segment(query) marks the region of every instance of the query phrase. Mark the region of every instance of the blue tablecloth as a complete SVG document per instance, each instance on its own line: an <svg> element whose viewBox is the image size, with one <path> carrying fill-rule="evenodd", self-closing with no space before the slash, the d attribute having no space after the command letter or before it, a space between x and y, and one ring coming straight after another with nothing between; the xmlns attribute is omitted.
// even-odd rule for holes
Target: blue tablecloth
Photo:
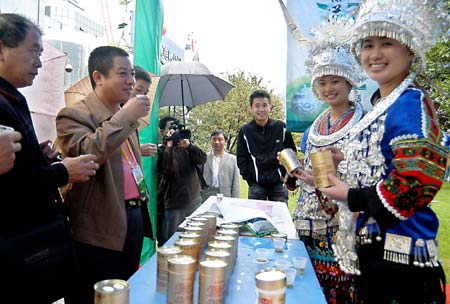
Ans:
<svg viewBox="0 0 450 304"><path fill-rule="evenodd" d="M286 259L292 261L292 256L308 256L302 241L296 240L288 240L287 245L287 249L282 253L276 253L273 248L271 239L265 238L245 237L241 236L239 239L239 256L233 273L230 278L228 290L228 294L225 299L225 304L239 304L256 303L256 292L254 275L256 268L252 261L255 256L255 248L269 248L271 251L269 261L273 266L276 259ZM130 289L130 304L162 304L166 303L166 294L156 292L157 253L148 262L144 265L129 279ZM311 264L308 258L308 260L304 275L296 277L294 288L287 288L286 295L286 303L305 304L327 304ZM194 303L197 303L198 295L198 271L194 285ZM177 233L164 245L173 245L173 242L179 238Z"/></svg>

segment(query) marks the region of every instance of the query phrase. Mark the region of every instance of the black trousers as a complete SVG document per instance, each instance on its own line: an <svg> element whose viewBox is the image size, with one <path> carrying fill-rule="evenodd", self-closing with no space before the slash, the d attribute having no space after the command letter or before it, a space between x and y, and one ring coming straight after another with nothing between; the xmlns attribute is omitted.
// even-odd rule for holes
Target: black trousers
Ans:
<svg viewBox="0 0 450 304"><path fill-rule="evenodd" d="M273 185L262 185L256 184L249 186L248 193L248 198L251 199L263 200L278 201L288 203L288 192L281 182Z"/></svg>
<svg viewBox="0 0 450 304"><path fill-rule="evenodd" d="M78 291L75 297L66 298L66 304L85 304L94 303L94 284L100 281L108 279L117 279L128 280L138 269L142 249L144 233L143 228L143 218L141 208L127 208L127 224L128 226L125 244L122 252L110 250L103 248L78 242L75 243L75 251L80 267L80 273L76 288Z"/></svg>
<svg viewBox="0 0 450 304"><path fill-rule="evenodd" d="M158 201L157 202L157 217L156 221L157 233L157 237L158 247L163 246L168 239L167 224L165 216L165 209L164 202Z"/></svg>
<svg viewBox="0 0 450 304"><path fill-rule="evenodd" d="M445 304L445 275L441 266L437 267L420 267L390 262L383 260L383 243L374 241L372 244L362 245L359 249L358 254L360 258L360 266L362 274L357 280L357 288L360 299L366 304L389 304L393 303L402 304Z"/></svg>

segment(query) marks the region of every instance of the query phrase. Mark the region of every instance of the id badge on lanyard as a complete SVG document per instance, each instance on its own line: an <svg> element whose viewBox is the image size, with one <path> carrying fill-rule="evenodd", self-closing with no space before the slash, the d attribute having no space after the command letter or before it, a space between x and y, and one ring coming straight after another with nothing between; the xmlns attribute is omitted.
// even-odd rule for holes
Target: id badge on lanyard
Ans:
<svg viewBox="0 0 450 304"><path fill-rule="evenodd" d="M145 183L144 176L143 172L140 166L137 162L130 145L128 139L126 139L126 144L130 154L134 159L136 165L132 165L131 162L128 157L124 150L121 148L124 156L130 166L132 174L133 177L138 189L140 195L143 200L147 201L148 199L148 192L147 187Z"/></svg>
<svg viewBox="0 0 450 304"><path fill-rule="evenodd" d="M141 168L139 164L135 164L137 165L131 167L132 173L133 176L139 191L141 197L145 199L147 199L148 195L147 188L145 182L143 173Z"/></svg>

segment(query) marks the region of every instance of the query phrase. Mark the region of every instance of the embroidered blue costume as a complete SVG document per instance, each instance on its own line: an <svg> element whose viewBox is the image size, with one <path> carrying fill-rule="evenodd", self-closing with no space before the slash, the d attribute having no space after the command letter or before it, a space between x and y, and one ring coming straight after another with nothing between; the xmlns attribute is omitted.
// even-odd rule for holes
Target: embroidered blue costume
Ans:
<svg viewBox="0 0 450 304"><path fill-rule="evenodd" d="M432 209L428 206L441 186L445 173L448 151L444 147L449 145L449 138L439 130L433 105L421 90L413 86L414 75L410 75L388 96L375 105L374 109L369 113L351 130L349 140L344 146L345 161L341 162L338 169L342 174L346 174L349 185L348 204L351 211L359 213L357 229L361 270L364 276L368 264L373 263L375 255L386 261L420 267L439 267L436 239L438 220ZM439 279L439 273L434 272L435 279Z"/></svg>
<svg viewBox="0 0 450 304"><path fill-rule="evenodd" d="M437 124L437 119L433 106L421 90L411 85L414 77L410 76L390 95L377 104L351 132L351 139L344 149L346 157L339 167L341 172L346 170L349 177L347 181L351 187L370 187L365 189L350 189L348 202L351 211L360 211L359 227L371 217L378 221L365 226L369 232L361 237L384 233L383 240L387 234L403 235L411 238L409 248L400 248L390 247L385 249L387 259L406 264L421 259L430 263L437 261L435 241L438 223L435 215L428 205L442 184L445 172L448 153L442 146L449 146L449 138L442 133ZM423 247L425 254L414 257L416 246Z"/></svg>
<svg viewBox="0 0 450 304"><path fill-rule="evenodd" d="M342 232L340 226L333 248L341 268L357 269L359 260L358 292L364 304L393 303L446 303L441 283L445 283L445 276L439 261L435 238L438 230L438 219L429 205L444 181L447 160L449 156L449 139L440 131L433 105L422 90L414 85L415 74L425 68L426 52L434 46L442 34L448 31L450 24L450 17L444 1L432 0L363 0L360 5L353 29L352 51L369 76L377 82L380 90L375 93L372 99L374 107L351 131L343 150L344 160L338 165L338 171L347 176L345 183L334 178L335 186L321 190L331 197L346 201L349 208L358 218L355 235L350 233L351 229ZM352 217L342 222L351 228L354 222Z"/></svg>

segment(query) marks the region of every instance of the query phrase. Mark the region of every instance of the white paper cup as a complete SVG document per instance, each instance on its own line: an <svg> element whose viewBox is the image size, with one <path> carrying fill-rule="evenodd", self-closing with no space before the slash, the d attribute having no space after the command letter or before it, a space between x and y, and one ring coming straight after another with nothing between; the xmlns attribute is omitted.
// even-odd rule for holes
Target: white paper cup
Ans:
<svg viewBox="0 0 450 304"><path fill-rule="evenodd" d="M290 266L290 262L287 260L278 260L274 262L277 269L285 273L287 272Z"/></svg>
<svg viewBox="0 0 450 304"><path fill-rule="evenodd" d="M289 288L293 288L295 283L296 274L297 272L295 268L288 268L288 270L286 272L286 286Z"/></svg>
<svg viewBox="0 0 450 304"><path fill-rule="evenodd" d="M273 238L273 244L276 252L283 252L286 239L282 238Z"/></svg>
<svg viewBox="0 0 450 304"><path fill-rule="evenodd" d="M258 248L255 250L256 254L256 258L261 259L269 259L270 251L269 249L265 248Z"/></svg>
<svg viewBox="0 0 450 304"><path fill-rule="evenodd" d="M293 257L293 263L294 267L296 270L298 275L303 275L306 266L307 258L302 256L296 256L298 257Z"/></svg>
<svg viewBox="0 0 450 304"><path fill-rule="evenodd" d="M268 264L268 259L260 258L257 258L253 259L253 262L255 270L255 274L267 268L269 263Z"/></svg>

